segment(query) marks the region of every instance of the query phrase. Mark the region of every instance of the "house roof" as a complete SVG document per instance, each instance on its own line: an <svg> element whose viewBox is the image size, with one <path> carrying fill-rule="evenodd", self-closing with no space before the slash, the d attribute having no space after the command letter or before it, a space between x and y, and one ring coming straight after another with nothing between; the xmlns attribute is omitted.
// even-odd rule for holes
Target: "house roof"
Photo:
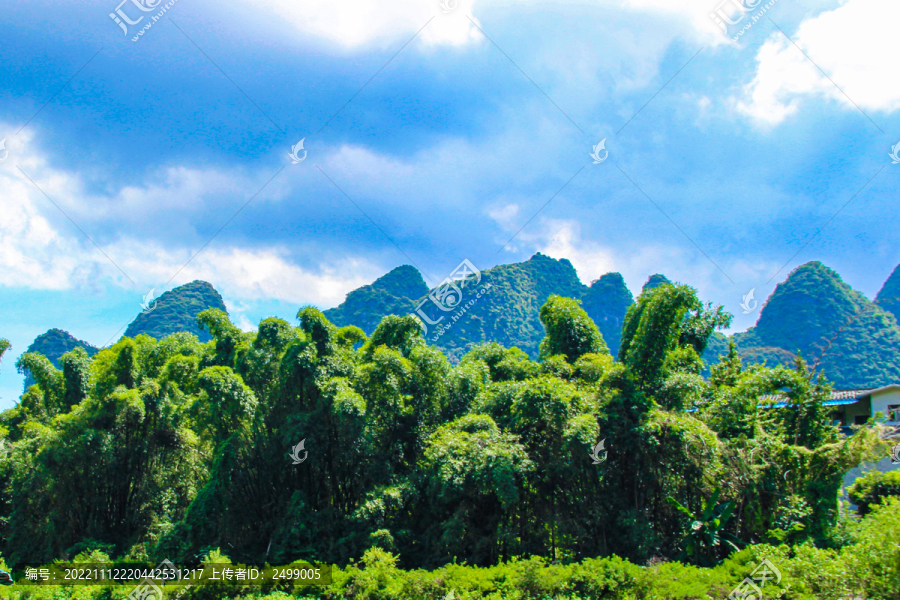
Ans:
<svg viewBox="0 0 900 600"><path fill-rule="evenodd" d="M839 399L823 401L822 406L834 406L854 404L858 399L854 397L850 398ZM761 408L783 408L790 404L786 401L781 401L773 403L761 405Z"/></svg>
<svg viewBox="0 0 900 600"><path fill-rule="evenodd" d="M833 390L830 395L829 400L839 400L851 398L855 400L863 396L867 396L876 390L872 388L858 388L860 389Z"/></svg>
<svg viewBox="0 0 900 600"><path fill-rule="evenodd" d="M894 383L895 384L890 384L882 387L870 390L868 393L871 394L877 393L885 391L897 389L900 390L900 384Z"/></svg>
<svg viewBox="0 0 900 600"><path fill-rule="evenodd" d="M871 394L895 388L900 389L900 384L892 384L881 388L865 388L843 389L832 390L827 401L822 404L827 405L838 405L851 404L863 397L871 396ZM787 400L787 396L783 393L762 395L761 399L765 401L776 402L784 406L783 401Z"/></svg>

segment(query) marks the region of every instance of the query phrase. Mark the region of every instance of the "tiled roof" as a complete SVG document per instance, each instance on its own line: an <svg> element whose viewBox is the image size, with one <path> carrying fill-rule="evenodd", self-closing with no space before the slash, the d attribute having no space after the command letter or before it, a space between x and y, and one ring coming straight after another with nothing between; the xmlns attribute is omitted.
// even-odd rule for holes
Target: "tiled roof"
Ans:
<svg viewBox="0 0 900 600"><path fill-rule="evenodd" d="M828 401L857 399L862 396L866 395L877 388L862 388L858 389L833 390L829 397ZM782 401L787 400L787 396L781 392L776 394L770 394L764 395L760 398L765 401Z"/></svg>
<svg viewBox="0 0 900 600"><path fill-rule="evenodd" d="M867 394L877 388L862 388L864 389L833 390L829 399L834 400L840 399L857 398Z"/></svg>

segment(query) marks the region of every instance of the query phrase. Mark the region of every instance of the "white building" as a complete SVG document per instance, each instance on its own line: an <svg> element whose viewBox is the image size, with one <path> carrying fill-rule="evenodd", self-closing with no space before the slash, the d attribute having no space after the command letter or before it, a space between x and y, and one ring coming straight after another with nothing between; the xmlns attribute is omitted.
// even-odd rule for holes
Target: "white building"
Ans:
<svg viewBox="0 0 900 600"><path fill-rule="evenodd" d="M846 426L864 423L880 411L888 420L889 424L900 425L900 384L892 384L877 388L869 388L846 390L834 390L829 399L824 404L833 408L831 415L835 424Z"/></svg>

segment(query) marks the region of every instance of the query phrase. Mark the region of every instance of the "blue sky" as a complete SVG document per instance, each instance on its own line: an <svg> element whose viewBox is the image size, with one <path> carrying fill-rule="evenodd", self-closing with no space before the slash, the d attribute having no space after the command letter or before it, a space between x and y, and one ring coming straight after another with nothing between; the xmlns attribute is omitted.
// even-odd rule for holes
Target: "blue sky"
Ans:
<svg viewBox="0 0 900 600"><path fill-rule="evenodd" d="M887 155L900 139L900 92L893 30L900 8L892 0L777 1L734 42L708 16L718 9L735 21L737 13L714 0L450 1L444 13L440 0L238 1L177 0L133 43L137 31L167 4L156 0L128 0L119 8L133 21L127 36L111 18L117 1L60 1L11 4L0 17L0 135L9 154L0 163L0 334L14 344L0 368L0 408L13 405L22 387L13 362L36 335L56 326L98 346L116 340L151 287L157 294L195 279L209 280L224 296L235 321L246 329L269 315L292 318L300 305L335 306L347 292L402 264L414 262L434 284L466 258L480 268L524 260L539 251L572 261L585 284L609 271L621 271L633 293L655 271L698 288L702 296L734 311L738 331L752 325L758 313L743 315L738 303L751 287L762 300L793 267L817 259L837 270L849 284L872 298L900 259L895 238L899 168ZM594 165L588 153L604 137L609 159ZM766 3L744 0L752 9L728 34L734 36ZM303 137L307 159L293 165L287 153Z"/></svg>

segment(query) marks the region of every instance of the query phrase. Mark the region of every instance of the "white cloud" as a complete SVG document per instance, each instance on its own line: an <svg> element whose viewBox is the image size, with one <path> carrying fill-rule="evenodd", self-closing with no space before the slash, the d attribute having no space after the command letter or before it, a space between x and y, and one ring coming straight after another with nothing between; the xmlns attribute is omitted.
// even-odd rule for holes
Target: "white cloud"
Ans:
<svg viewBox="0 0 900 600"><path fill-rule="evenodd" d="M390 2L380 2L372 0L347 0L337 3L327 0L305 0L301 2L290 0L265 0L259 3L263 10L271 11L303 33L330 40L348 48L376 44L389 44L405 36L411 36L428 23L419 38L427 44L433 45L440 44L460 45L483 37L465 16L471 13L475 0L449 0L449 6L456 6L451 12L443 13L439 0L394 0Z"/></svg>
<svg viewBox="0 0 900 600"><path fill-rule="evenodd" d="M498 223L502 227L507 230L513 229L514 224L519 217L520 208L518 204L512 203L489 209L488 212L489 217Z"/></svg>
<svg viewBox="0 0 900 600"><path fill-rule="evenodd" d="M730 42L710 17L710 13L714 12L721 0L627 0L627 5L638 8L657 15L673 17L683 23L689 24L689 30L698 42L714 46Z"/></svg>
<svg viewBox="0 0 900 600"><path fill-rule="evenodd" d="M259 300L274 299L301 304L311 303L325 308L341 303L348 292L371 282L383 273L383 269L363 259L349 259L336 264L325 265L318 271L305 269L291 262L286 251L272 248L258 249L232 247L224 250L206 248L178 274L172 285L182 284L197 279L211 281L223 294L246 300ZM183 264L191 255L185 249L169 253L159 249L151 255L157 260L148 261L137 255L124 261L127 267L144 272L144 278L156 281L165 281L173 275L173 265Z"/></svg>
<svg viewBox="0 0 900 600"><path fill-rule="evenodd" d="M212 193L247 178L183 168L170 169L163 184L130 185L109 198L84 193L85 184L78 175L46 166L48 161L35 151L25 151L32 138L24 136L7 145L13 157L0 165L0 281L4 286L43 290L63 290L96 285L105 280L142 295L152 287L159 289L186 263L169 287L197 279L210 281L226 296L248 300L271 299L329 307L340 303L348 292L377 278L385 269L365 258L317 259L321 266L314 270L298 266L286 249L275 246L205 248L189 262L197 247L188 242L178 245L140 234L140 229L120 227L114 240L105 243L93 235L100 248L95 247L78 228L85 228L89 235L93 227L86 225L98 222L117 205L116 217L130 214L129 220L151 211L176 210L179 199ZM59 209L15 167L19 165L59 205Z"/></svg>
<svg viewBox="0 0 900 600"><path fill-rule="evenodd" d="M757 53L758 67L754 79L745 89L746 98L737 101L736 108L763 124L777 124L796 112L804 96L822 96L836 100L850 110L856 110L854 103L866 111L879 111L890 113L900 108L900 79L896 75L897 71L895 54L896 24L900 18L900 3L893 0L848 0L844 5L802 22L795 34L787 30L797 44L846 94L842 93L780 32L771 35Z"/></svg>
<svg viewBox="0 0 900 600"><path fill-rule="evenodd" d="M620 0L518 0L513 3L506 0L446 0L453 9L445 13L440 0L395 0L388 2L373 0L348 0L338 3L327 0L262 0L255 5L257 13L263 15L273 14L288 26L304 35L331 41L348 49L373 45L385 47L408 39L425 25L418 37L427 46L460 46L482 40L483 36L469 19L482 26L476 15L491 13L509 14L535 8L556 12L572 6L592 9L600 5L605 13L626 9L654 17L659 21L667 21L670 28L695 41L710 45L730 43L709 17L718 0L682 0L676 3L669 0Z"/></svg>
<svg viewBox="0 0 900 600"><path fill-rule="evenodd" d="M594 242L581 239L581 227L577 222L562 220L550 220L545 223L546 231L556 231L553 236L539 251L555 259L566 258L572 263L578 273L581 280L586 284L615 269L615 263L612 251Z"/></svg>

